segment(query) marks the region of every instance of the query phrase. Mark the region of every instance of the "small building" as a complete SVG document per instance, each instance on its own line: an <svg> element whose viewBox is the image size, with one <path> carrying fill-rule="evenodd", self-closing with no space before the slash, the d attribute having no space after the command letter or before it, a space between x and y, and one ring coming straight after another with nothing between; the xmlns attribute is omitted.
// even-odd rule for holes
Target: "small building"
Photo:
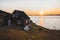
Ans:
<svg viewBox="0 0 60 40"><path fill-rule="evenodd" d="M12 14L12 20L13 18L12 23L13 25L18 26L23 29L27 31L31 28L29 28L30 24L30 18L29 17L24 11L14 10L14 12Z"/></svg>
<svg viewBox="0 0 60 40"><path fill-rule="evenodd" d="M23 11L15 10L14 11L12 14L4 11L0 10L0 22L4 24L5 25L11 26L11 25L15 27L19 26L21 28L27 31L31 28L29 28L30 24L30 19L28 15Z"/></svg>
<svg viewBox="0 0 60 40"><path fill-rule="evenodd" d="M29 17L25 12L17 10L14 10L13 14L12 15L13 20L13 24L19 25L23 27L24 27L30 24L30 18Z"/></svg>
<svg viewBox="0 0 60 40"><path fill-rule="evenodd" d="M0 25L2 23L4 25L8 25L8 19L11 14L7 12L0 10Z"/></svg>

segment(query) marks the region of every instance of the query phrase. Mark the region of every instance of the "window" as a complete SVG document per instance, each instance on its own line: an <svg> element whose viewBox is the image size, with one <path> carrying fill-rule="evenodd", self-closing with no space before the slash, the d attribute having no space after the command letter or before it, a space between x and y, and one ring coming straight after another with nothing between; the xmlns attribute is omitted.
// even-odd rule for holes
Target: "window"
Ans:
<svg viewBox="0 0 60 40"><path fill-rule="evenodd" d="M8 20L8 24L10 27L11 23L11 20Z"/></svg>
<svg viewBox="0 0 60 40"><path fill-rule="evenodd" d="M15 17L15 14L13 14L13 17Z"/></svg>
<svg viewBox="0 0 60 40"><path fill-rule="evenodd" d="M28 23L28 20L26 20L26 23Z"/></svg>
<svg viewBox="0 0 60 40"><path fill-rule="evenodd" d="M21 20L17 20L17 24L21 24Z"/></svg>

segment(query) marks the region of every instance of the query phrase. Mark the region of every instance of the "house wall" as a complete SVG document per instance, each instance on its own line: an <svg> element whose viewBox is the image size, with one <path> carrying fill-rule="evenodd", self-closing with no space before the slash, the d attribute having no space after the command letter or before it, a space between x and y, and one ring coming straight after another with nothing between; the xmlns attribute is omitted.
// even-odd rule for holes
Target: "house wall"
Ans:
<svg viewBox="0 0 60 40"><path fill-rule="evenodd" d="M5 19L4 14L0 14L0 23L3 23L4 21L4 17Z"/></svg>
<svg viewBox="0 0 60 40"><path fill-rule="evenodd" d="M26 19L25 23L26 21L25 25L29 25L30 23L30 19Z"/></svg>
<svg viewBox="0 0 60 40"><path fill-rule="evenodd" d="M4 19L2 18L0 18L0 22L3 22Z"/></svg>
<svg viewBox="0 0 60 40"><path fill-rule="evenodd" d="M12 16L12 24L18 26L18 25L23 26L25 26L25 20L21 17L19 16L21 15L17 15L13 14L15 16Z"/></svg>
<svg viewBox="0 0 60 40"><path fill-rule="evenodd" d="M4 21L4 19L2 18L0 18L0 25L3 25Z"/></svg>

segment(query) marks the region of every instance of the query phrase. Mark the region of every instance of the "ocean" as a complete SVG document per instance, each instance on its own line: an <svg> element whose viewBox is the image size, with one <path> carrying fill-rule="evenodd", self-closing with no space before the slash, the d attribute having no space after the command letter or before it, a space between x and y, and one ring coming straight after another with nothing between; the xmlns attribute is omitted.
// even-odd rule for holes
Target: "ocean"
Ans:
<svg viewBox="0 0 60 40"><path fill-rule="evenodd" d="M40 26L42 26L49 29L56 30L60 30L60 16L29 16L31 20L35 23Z"/></svg>

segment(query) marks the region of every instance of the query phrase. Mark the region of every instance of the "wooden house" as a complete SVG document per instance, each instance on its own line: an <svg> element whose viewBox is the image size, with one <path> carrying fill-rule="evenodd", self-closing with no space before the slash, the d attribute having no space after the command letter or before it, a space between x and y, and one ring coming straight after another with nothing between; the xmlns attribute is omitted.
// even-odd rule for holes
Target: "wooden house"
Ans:
<svg viewBox="0 0 60 40"><path fill-rule="evenodd" d="M11 25L15 27L19 26L20 27L24 29L25 30L29 30L30 23L30 19L28 15L23 11L15 10L14 11L12 14L4 11L0 10L0 23L4 23L2 24L5 25L11 26Z"/></svg>
<svg viewBox="0 0 60 40"><path fill-rule="evenodd" d="M10 13L0 10L0 25L2 23L4 25L8 25L9 16L10 18L11 14Z"/></svg>
<svg viewBox="0 0 60 40"><path fill-rule="evenodd" d="M24 11L14 10L14 11L12 15L13 21L12 20L13 24L22 26L23 27L31 25L30 24L30 19L26 13Z"/></svg>

